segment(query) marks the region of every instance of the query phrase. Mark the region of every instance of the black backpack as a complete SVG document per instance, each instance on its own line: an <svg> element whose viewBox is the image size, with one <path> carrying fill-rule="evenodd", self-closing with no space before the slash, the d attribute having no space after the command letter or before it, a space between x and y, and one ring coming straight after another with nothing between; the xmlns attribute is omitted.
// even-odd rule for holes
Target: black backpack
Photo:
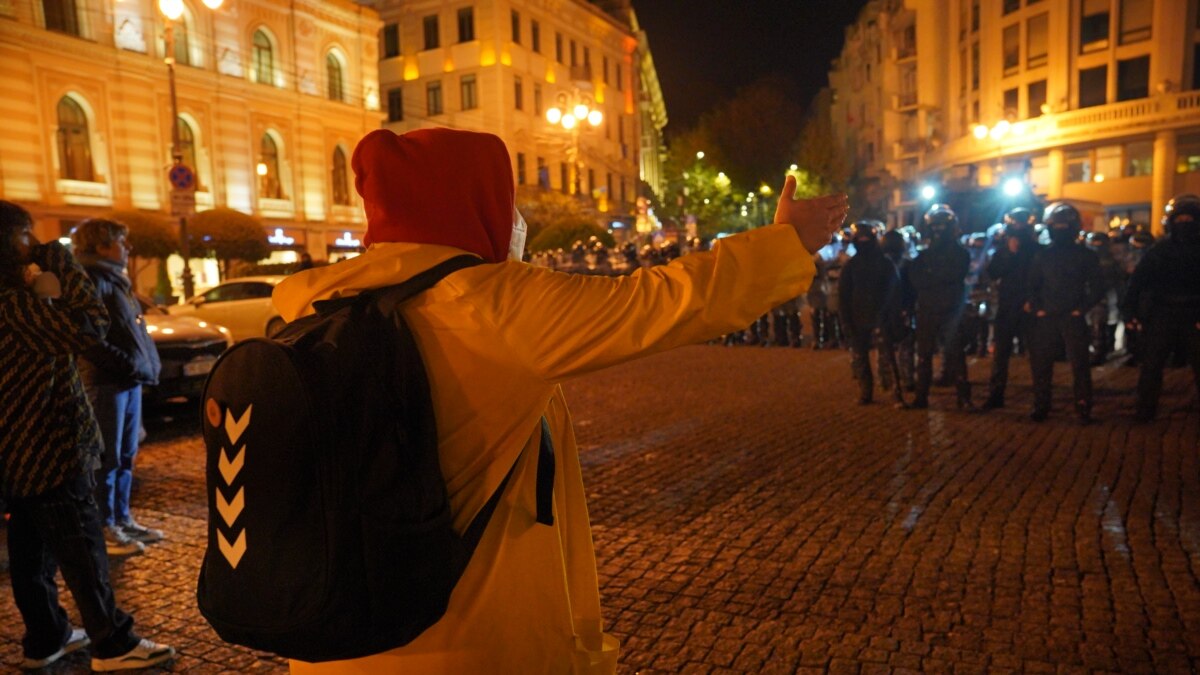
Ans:
<svg viewBox="0 0 1200 675"><path fill-rule="evenodd" d="M459 255L401 284L347 298L316 303L317 313L291 323L273 339L251 339L235 345L221 357L209 377L204 391L203 432L207 452L208 544L197 587L198 608L223 640L305 661L316 662L361 657L407 644L440 618L513 470L460 538L455 532L437 452L437 434L426 372L413 336L396 307L452 272L482 261ZM550 524L553 460L548 428L543 419L538 468L538 521Z"/></svg>

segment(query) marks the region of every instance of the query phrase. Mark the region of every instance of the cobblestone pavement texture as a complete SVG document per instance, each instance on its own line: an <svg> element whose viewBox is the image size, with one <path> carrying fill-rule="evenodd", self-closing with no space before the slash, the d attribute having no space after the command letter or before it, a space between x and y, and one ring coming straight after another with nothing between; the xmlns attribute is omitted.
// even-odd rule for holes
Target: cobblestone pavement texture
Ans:
<svg viewBox="0 0 1200 675"><path fill-rule="evenodd" d="M1200 417L1190 372L1170 371L1159 421L1138 427L1130 414L1136 371L1113 364L1096 370L1096 424L1080 427L1067 412L1066 365L1058 366L1055 415L1041 426L1026 419L1031 400L1026 362L1017 359L1008 409L984 415L955 412L950 390L937 390L930 411L900 411L883 404L859 408L845 352L694 346L595 374L565 385L576 423L588 488L607 627L623 641L620 673L974 673L1195 672L1200 670ZM144 523L168 531L170 539L113 568L117 594L147 636L175 645L181 654L171 670L202 673L284 671L284 661L223 644L199 617L193 588L202 551L205 513L200 444L193 417L171 423L156 421L139 461L135 510ZM6 574L0 574L0 661L9 669L19 660L21 630ZM86 657L74 654L54 672L86 672ZM972 364L974 381L986 380L987 359Z"/></svg>

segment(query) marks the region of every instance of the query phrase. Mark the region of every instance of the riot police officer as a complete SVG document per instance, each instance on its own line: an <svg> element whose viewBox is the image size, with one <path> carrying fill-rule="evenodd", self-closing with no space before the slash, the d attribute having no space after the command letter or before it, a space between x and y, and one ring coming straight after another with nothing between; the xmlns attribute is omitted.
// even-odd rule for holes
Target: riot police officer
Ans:
<svg viewBox="0 0 1200 675"><path fill-rule="evenodd" d="M1033 335L1030 353L1035 399L1031 419L1039 422L1047 419L1051 406L1051 390L1054 364L1060 338L1064 343L1074 378L1074 406L1080 421L1085 424L1091 421L1092 387L1088 344L1089 337L1084 314L1103 298L1105 290L1098 257L1077 240L1083 227L1078 209L1068 204L1057 201L1045 209L1044 222L1052 244L1037 253L1030 268L1028 309L1034 314Z"/></svg>
<svg viewBox="0 0 1200 675"><path fill-rule="evenodd" d="M1095 367L1106 362L1114 347L1118 315L1118 289L1120 285L1120 274L1117 261L1112 252L1109 235L1105 232L1098 231L1088 233L1085 240L1087 247L1096 253L1100 262L1102 276L1105 282L1105 294L1101 301L1087 313L1086 317L1091 333L1091 362Z"/></svg>
<svg viewBox="0 0 1200 675"><path fill-rule="evenodd" d="M1141 333L1142 357L1137 392L1136 417L1140 422L1154 419L1162 387L1162 373L1168 359L1177 347L1182 347L1192 367L1196 383L1200 390L1200 256L1200 198L1192 193L1175 197L1167 204L1163 221L1168 237L1148 251L1133 273L1122 307L1130 331Z"/></svg>
<svg viewBox="0 0 1200 675"><path fill-rule="evenodd" d="M970 386L967 379L965 354L959 329L966 298L965 280L970 264L970 255L958 241L958 218L947 204L934 204L925 215L925 223L930 239L929 246L914 259L908 270L908 279L916 293L917 312L916 317L917 369L916 392L912 408L927 408L932 376L932 360L941 338L946 378L956 386L959 408L970 408Z"/></svg>
<svg viewBox="0 0 1200 675"><path fill-rule="evenodd" d="M896 360L894 366L881 360L879 367L881 387L886 391L896 387L897 398L903 400L900 394L901 388L912 392L915 388L915 341L913 324L916 304L915 293L907 279L907 269L911 261L911 246L906 234L907 228L898 228L887 231L882 237L881 248L884 255L897 269L900 280L894 317L888 322L890 328L888 338L893 349L892 354L880 353L885 359L893 355ZM898 376L899 382L894 381Z"/></svg>
<svg viewBox="0 0 1200 675"><path fill-rule="evenodd" d="M844 264L838 288L842 320L852 353L852 368L860 387L860 405L872 403L874 379L870 363L870 352L876 331L882 327L886 319L894 317L898 298L899 275L895 265L883 254L878 241L878 233L885 227L878 220L860 220L852 225L852 240L856 253ZM890 334L885 329L879 349L891 350Z"/></svg>
<svg viewBox="0 0 1200 675"><path fill-rule="evenodd" d="M988 397L983 406L984 410L1004 407L1009 365L1014 349L1014 340L1018 338L1025 347L1029 345L1032 316L1023 310L1028 298L1027 282L1034 257L1040 248L1033 228L1035 216L1026 208L1014 208L1006 214L1003 246L998 247L988 266L988 275L997 284L997 308L994 324L994 349Z"/></svg>

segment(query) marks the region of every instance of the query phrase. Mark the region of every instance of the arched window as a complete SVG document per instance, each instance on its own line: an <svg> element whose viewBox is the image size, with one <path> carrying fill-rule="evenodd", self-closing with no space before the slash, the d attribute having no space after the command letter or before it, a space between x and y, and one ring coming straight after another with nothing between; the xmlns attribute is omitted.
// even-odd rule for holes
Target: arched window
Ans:
<svg viewBox="0 0 1200 675"><path fill-rule="evenodd" d="M332 191L333 203L336 205L350 205L350 198L347 165L347 160L345 152L341 147L336 147L333 154L332 173Z"/></svg>
<svg viewBox="0 0 1200 675"><path fill-rule="evenodd" d="M342 63L334 53L331 52L326 55L326 64L327 95L328 99L335 101L344 101L343 72Z"/></svg>
<svg viewBox="0 0 1200 675"><path fill-rule="evenodd" d="M177 152L180 154L182 163L191 168L197 177L199 170L196 155L195 134L190 124L183 117L178 117L176 121L178 129L178 145Z"/></svg>
<svg viewBox="0 0 1200 675"><path fill-rule="evenodd" d="M94 181L94 171L91 154L90 137L87 115L78 102L68 96L64 96L59 102L57 107L58 127L57 136L60 165L60 174L62 178L71 180Z"/></svg>
<svg viewBox="0 0 1200 675"><path fill-rule="evenodd" d="M280 177L280 165L278 148L275 141L270 134L264 134L260 143L260 156L256 170L260 178L260 198L284 199Z"/></svg>
<svg viewBox="0 0 1200 675"><path fill-rule="evenodd" d="M45 22L46 29L77 36L80 35L78 16L75 0L42 0Z"/></svg>
<svg viewBox="0 0 1200 675"><path fill-rule="evenodd" d="M252 56L252 68L256 82L265 84L274 85L273 44L267 34L262 30L257 30L253 35Z"/></svg>

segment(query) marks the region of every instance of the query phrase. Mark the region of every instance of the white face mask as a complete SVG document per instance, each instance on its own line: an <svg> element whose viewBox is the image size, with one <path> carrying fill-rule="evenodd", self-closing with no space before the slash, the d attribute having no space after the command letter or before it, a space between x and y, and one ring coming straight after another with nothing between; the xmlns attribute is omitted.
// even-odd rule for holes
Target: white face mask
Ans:
<svg viewBox="0 0 1200 675"><path fill-rule="evenodd" d="M522 216L514 205L513 212L513 226L508 255L508 260L519 261L523 260L527 231L527 226Z"/></svg>

